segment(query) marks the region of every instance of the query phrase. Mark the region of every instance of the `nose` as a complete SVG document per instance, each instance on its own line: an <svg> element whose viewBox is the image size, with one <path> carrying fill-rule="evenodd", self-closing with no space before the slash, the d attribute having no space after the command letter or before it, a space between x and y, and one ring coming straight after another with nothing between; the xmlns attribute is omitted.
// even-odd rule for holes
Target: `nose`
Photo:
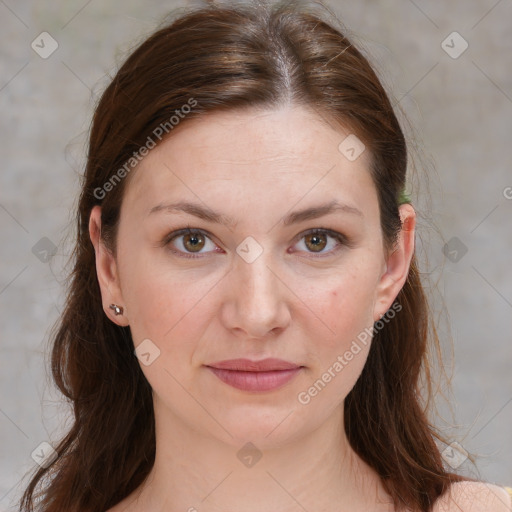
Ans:
<svg viewBox="0 0 512 512"><path fill-rule="evenodd" d="M264 338L271 334L276 334L286 328L290 322L289 299L291 293L274 268L271 260L264 251L253 263L248 263L241 258L238 258L224 285L226 290L226 297L222 306L222 320L226 328L237 332L239 336L244 338L259 339Z"/></svg>

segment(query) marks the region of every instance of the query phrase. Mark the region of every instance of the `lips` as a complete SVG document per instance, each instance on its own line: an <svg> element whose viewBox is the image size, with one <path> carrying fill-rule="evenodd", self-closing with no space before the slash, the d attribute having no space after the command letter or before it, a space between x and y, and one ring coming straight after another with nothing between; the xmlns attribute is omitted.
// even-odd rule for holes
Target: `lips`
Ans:
<svg viewBox="0 0 512 512"><path fill-rule="evenodd" d="M270 358L258 361L254 361L249 359L235 359L222 361L210 364L208 366L219 369L242 371L257 372L272 371L287 370L299 368L299 365L279 359Z"/></svg>
<svg viewBox="0 0 512 512"><path fill-rule="evenodd" d="M211 371L223 382L233 387L241 390L258 392L274 390L283 386L299 373L303 367L287 361L273 358L269 358L259 361L255 361L248 359L236 359L217 362L205 366Z"/></svg>

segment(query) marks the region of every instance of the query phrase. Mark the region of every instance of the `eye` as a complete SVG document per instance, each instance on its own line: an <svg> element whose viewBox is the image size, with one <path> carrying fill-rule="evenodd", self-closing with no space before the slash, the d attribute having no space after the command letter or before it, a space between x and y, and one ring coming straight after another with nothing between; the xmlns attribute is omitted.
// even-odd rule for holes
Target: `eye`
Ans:
<svg viewBox="0 0 512 512"><path fill-rule="evenodd" d="M209 237L204 231L196 229L187 228L171 233L164 241L164 245L171 245L170 251L183 257L192 258L198 258L202 256L197 256L194 254L204 254L204 252L212 252L207 250L202 252L201 251L204 247L208 248L208 241L210 244L210 249L215 249L217 246L213 243ZM171 247L174 247L178 250L175 250Z"/></svg>
<svg viewBox="0 0 512 512"><path fill-rule="evenodd" d="M313 253L313 257L322 257L335 253L343 247L349 245L347 238L342 234L328 229L320 228L314 228L300 235L299 247L301 243L306 252ZM331 243L329 243L329 239L331 239ZM324 251L325 248L329 249Z"/></svg>
<svg viewBox="0 0 512 512"><path fill-rule="evenodd" d="M200 258L206 253L213 252L217 252L218 246L213 242L208 234L204 230L190 228L186 228L170 233L163 241L163 246L170 246L170 251L181 257L192 258ZM328 229L320 228L315 228L303 233L299 237L299 242L303 244L304 249L300 249L313 255L313 257L324 257L335 253L344 246L350 246L349 240L342 234Z"/></svg>

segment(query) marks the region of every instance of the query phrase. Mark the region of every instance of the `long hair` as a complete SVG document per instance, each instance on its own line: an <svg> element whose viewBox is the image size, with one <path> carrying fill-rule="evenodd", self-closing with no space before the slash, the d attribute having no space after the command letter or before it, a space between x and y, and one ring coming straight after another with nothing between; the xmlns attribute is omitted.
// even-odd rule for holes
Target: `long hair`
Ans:
<svg viewBox="0 0 512 512"><path fill-rule="evenodd" d="M35 470L20 502L20 510L50 512L104 512L134 491L147 478L155 459L155 429L151 387L140 370L129 328L116 326L104 314L95 266L95 253L87 231L91 208L102 205L102 238L115 254L116 235L123 192L140 147L171 137L177 118L180 125L210 112L295 105L311 108L334 126L348 128L365 144L371 156L370 172L378 194L381 227L386 250L393 248L401 227L398 209L405 184L408 157L406 141L388 96L368 60L341 30L310 6L292 0L274 4L210 5L189 10L152 34L130 54L100 98L92 122L76 220L77 235L65 309L53 333L51 357L53 379L73 408L73 424L55 448L58 456L48 467ZM430 402L432 390L428 356L429 346L439 346L414 254L406 282L395 300L402 308L395 318L375 333L363 372L344 402L345 434L356 453L378 473L397 510L409 509L428 512L453 482L464 478L445 470L434 438L443 440L429 420L423 401Z"/></svg>

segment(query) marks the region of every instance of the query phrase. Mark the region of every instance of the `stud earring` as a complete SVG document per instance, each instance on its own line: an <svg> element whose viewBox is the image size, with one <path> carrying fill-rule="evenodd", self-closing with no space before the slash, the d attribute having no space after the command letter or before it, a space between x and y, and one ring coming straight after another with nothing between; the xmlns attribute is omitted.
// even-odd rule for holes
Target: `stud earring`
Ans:
<svg viewBox="0 0 512 512"><path fill-rule="evenodd" d="M121 307L115 304L111 304L110 303L109 308L113 310L115 315L118 316L118 315L122 315L124 310L123 307Z"/></svg>

